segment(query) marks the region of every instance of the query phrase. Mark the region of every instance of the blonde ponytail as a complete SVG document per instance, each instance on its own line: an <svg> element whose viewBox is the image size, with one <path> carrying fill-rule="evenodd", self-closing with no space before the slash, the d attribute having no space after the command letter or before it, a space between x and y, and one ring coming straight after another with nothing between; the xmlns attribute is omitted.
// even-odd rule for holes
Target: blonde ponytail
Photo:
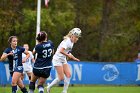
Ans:
<svg viewBox="0 0 140 93"><path fill-rule="evenodd" d="M73 30L69 31L69 33L62 38L65 39L66 39L71 37L72 35L72 31Z"/></svg>

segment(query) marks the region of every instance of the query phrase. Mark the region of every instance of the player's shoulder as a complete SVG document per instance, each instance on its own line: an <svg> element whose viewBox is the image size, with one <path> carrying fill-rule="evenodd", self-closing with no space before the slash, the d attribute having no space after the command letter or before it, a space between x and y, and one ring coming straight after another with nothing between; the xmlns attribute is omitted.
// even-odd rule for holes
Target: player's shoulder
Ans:
<svg viewBox="0 0 140 93"><path fill-rule="evenodd" d="M25 50L25 48L21 46L20 46L15 47L19 50L18 51L24 52Z"/></svg>
<svg viewBox="0 0 140 93"><path fill-rule="evenodd" d="M13 50L11 49L13 48L9 47L5 49L4 52L9 52Z"/></svg>
<svg viewBox="0 0 140 93"><path fill-rule="evenodd" d="M27 51L30 53L32 53L32 51Z"/></svg>
<svg viewBox="0 0 140 93"><path fill-rule="evenodd" d="M42 45L40 43L36 45L35 44L35 48L40 47Z"/></svg>
<svg viewBox="0 0 140 93"><path fill-rule="evenodd" d="M71 41L69 37L68 37L62 41L69 42Z"/></svg>
<svg viewBox="0 0 140 93"><path fill-rule="evenodd" d="M25 49L21 46L17 46L18 49Z"/></svg>
<svg viewBox="0 0 140 93"><path fill-rule="evenodd" d="M33 51L28 51L31 56L32 52Z"/></svg>
<svg viewBox="0 0 140 93"><path fill-rule="evenodd" d="M67 44L71 44L71 42L70 38L67 38L62 41L62 42Z"/></svg>
<svg viewBox="0 0 140 93"><path fill-rule="evenodd" d="M52 45L54 45L54 43L50 40L46 41Z"/></svg>
<svg viewBox="0 0 140 93"><path fill-rule="evenodd" d="M46 42L52 43L54 43L50 40L49 40Z"/></svg>
<svg viewBox="0 0 140 93"><path fill-rule="evenodd" d="M10 47L8 47L4 50L12 50L12 48Z"/></svg>

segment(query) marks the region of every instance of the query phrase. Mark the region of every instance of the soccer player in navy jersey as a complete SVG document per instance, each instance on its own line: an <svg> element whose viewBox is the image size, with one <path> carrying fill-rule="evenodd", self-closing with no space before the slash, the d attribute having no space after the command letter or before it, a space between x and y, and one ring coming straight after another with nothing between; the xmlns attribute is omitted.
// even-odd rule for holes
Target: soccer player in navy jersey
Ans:
<svg viewBox="0 0 140 93"><path fill-rule="evenodd" d="M78 28L73 28L73 29L69 31L69 32L65 37L64 35L64 39L59 45L56 52L55 53L52 60L53 65L55 68L57 72L58 76L58 77L53 80L47 87L47 93L50 93L50 88L62 80L64 80L64 87L62 93L67 93L68 88L70 81L71 74L70 72L70 68L67 62L67 57L76 61L80 61L80 60L71 54L71 53L74 43L76 43L81 35L81 30ZM63 77L66 76L65 78Z"/></svg>
<svg viewBox="0 0 140 93"><path fill-rule="evenodd" d="M38 42L37 46L36 44L34 51L33 49L33 54L37 53L37 57L35 61L33 69L33 73L31 77L31 81L29 87L29 93L34 93L35 87L35 83L37 80L38 78L38 87L39 93L44 93L44 89L43 85L48 77L50 76L50 72L52 67L52 56L54 52L54 47L53 43L49 40L47 40L47 33L43 31L41 31L37 36L37 38L36 38Z"/></svg>
<svg viewBox="0 0 140 93"><path fill-rule="evenodd" d="M12 77L12 93L16 93L17 89L17 85L18 85L23 93L28 93L27 90L24 85L21 79L22 73L23 73L23 69L22 62L24 63L29 57L30 56L28 51L26 51L23 47L17 46L18 40L16 36L10 36L8 42L10 43L10 47L6 48L1 57L2 62L3 61L7 58L9 59L9 67L10 73ZM25 53L26 55L26 56L22 61L22 53Z"/></svg>

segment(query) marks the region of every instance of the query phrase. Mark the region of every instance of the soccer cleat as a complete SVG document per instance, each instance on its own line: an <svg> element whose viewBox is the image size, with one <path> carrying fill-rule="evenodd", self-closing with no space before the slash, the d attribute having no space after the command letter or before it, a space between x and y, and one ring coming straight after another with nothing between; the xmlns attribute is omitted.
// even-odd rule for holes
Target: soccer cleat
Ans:
<svg viewBox="0 0 140 93"><path fill-rule="evenodd" d="M67 93L67 91L62 91L62 93Z"/></svg>

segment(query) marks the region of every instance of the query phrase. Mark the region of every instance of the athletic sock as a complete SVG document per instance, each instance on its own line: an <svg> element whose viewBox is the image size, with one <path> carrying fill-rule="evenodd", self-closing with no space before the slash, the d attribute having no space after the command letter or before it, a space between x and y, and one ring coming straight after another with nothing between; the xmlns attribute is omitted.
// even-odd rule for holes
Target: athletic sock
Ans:
<svg viewBox="0 0 140 93"><path fill-rule="evenodd" d="M47 88L51 88L51 87L59 82L60 82L59 78L57 78L53 80L47 87Z"/></svg>
<svg viewBox="0 0 140 93"><path fill-rule="evenodd" d="M34 93L35 87L35 83L34 82L30 82L29 87L29 93Z"/></svg>
<svg viewBox="0 0 140 93"><path fill-rule="evenodd" d="M39 93L44 93L44 89L43 85L38 85L38 87Z"/></svg>
<svg viewBox="0 0 140 93"><path fill-rule="evenodd" d="M16 93L17 89L17 86L12 86L12 93Z"/></svg>
<svg viewBox="0 0 140 93"><path fill-rule="evenodd" d="M65 77L64 82L64 86L63 91L67 91L69 86L70 80L70 78Z"/></svg>
<svg viewBox="0 0 140 93"><path fill-rule="evenodd" d="M25 87L20 90L24 93L28 93L27 89Z"/></svg>

